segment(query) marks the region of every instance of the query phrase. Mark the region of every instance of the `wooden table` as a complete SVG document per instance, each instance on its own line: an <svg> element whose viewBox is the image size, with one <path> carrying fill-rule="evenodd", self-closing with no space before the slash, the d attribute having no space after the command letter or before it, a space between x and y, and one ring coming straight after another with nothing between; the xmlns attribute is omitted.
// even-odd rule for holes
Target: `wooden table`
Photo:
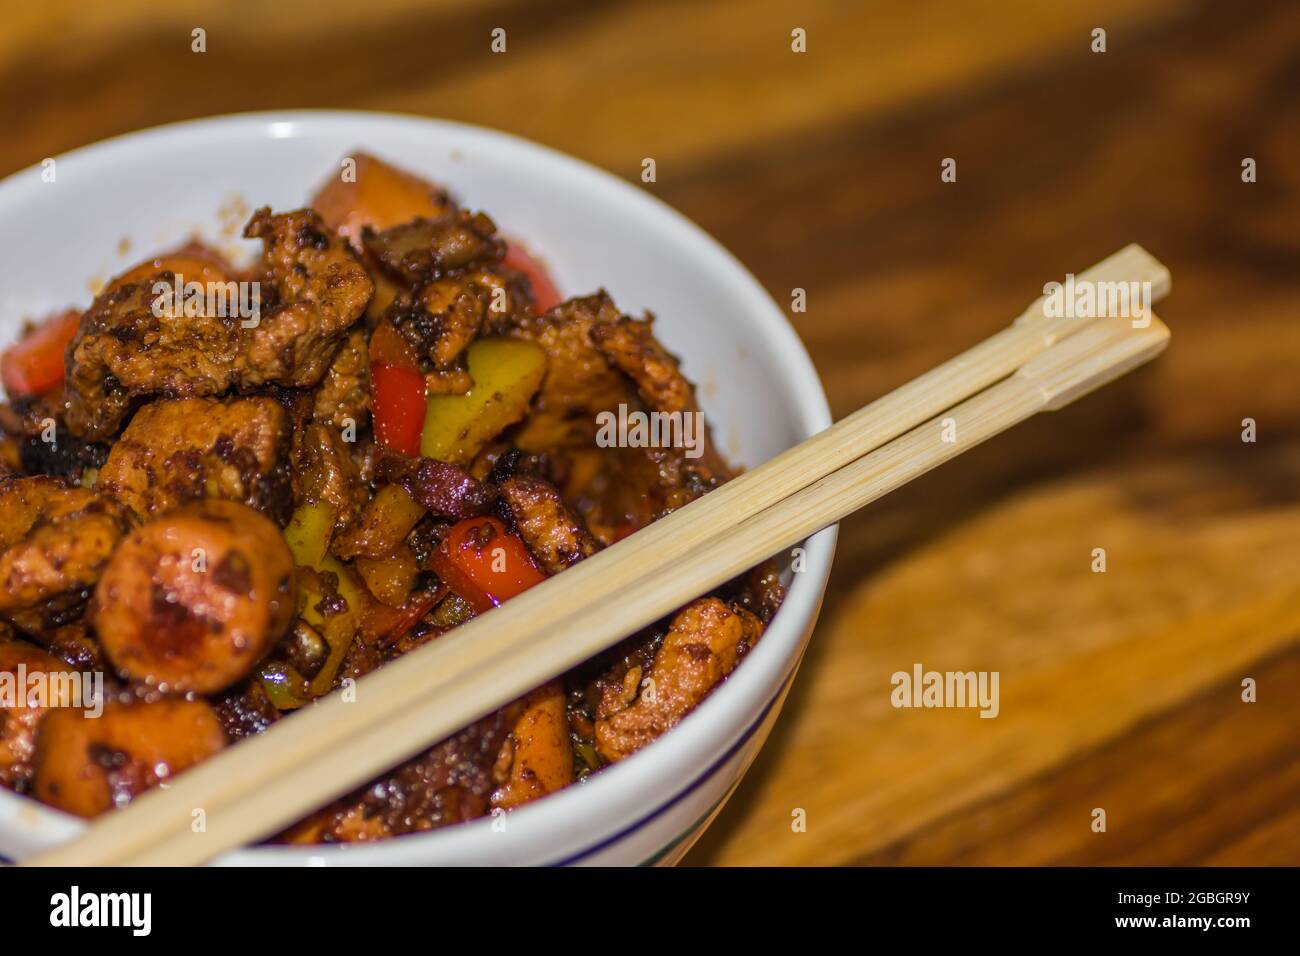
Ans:
<svg viewBox="0 0 1300 956"><path fill-rule="evenodd" d="M1238 5L1186 2L988 0L870 3L426 3L374 0L365 4L176 2L159 11L139 0L102 4L0 4L7 26L0 38L0 173L107 135L190 116L295 105L382 108L464 119L518 132L637 180L643 157L657 160L655 192L721 238L783 303L804 287L809 311L792 315L822 374L836 415L848 412L997 329L1055 280L1136 239L1171 266L1175 290L1161 309L1176 337L1157 364L1059 414L1037 418L845 523L821 625L776 732L731 803L688 859L697 864L878 863L1300 863L1300 192L1300 6L1285 0ZM892 708L890 675L919 663L932 670L998 670L1001 714ZM490 30L506 28L507 53L490 53ZM807 54L790 51L793 28L807 30ZM940 182L943 158L957 159L957 182ZM190 52L193 28L206 29L207 53ZM1107 52L1091 52L1093 28L1106 29ZM1243 158L1256 159L1258 182L1242 182ZM1091 571L1093 549L1106 549L1107 572ZM1106 809L1107 832L1093 832L1093 809ZM1256 421L1257 442L1242 442L1244 418ZM1244 679L1256 681L1257 702L1242 702ZM806 833L790 826L796 810L806 813Z"/></svg>

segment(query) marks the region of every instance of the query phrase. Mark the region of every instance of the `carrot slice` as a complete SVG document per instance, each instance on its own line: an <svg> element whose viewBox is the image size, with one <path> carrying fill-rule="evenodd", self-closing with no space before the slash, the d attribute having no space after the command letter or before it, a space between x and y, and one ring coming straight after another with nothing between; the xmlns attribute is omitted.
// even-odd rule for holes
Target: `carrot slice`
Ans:
<svg viewBox="0 0 1300 956"><path fill-rule="evenodd" d="M9 396L38 395L51 391L63 383L65 375L65 353L78 328L80 313L70 309L34 327L18 343L6 350L0 358L0 377Z"/></svg>

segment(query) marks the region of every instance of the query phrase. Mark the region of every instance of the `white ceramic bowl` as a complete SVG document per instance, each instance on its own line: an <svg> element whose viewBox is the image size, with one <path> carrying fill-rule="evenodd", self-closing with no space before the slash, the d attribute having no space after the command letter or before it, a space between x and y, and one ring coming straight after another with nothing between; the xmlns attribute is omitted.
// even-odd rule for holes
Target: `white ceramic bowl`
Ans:
<svg viewBox="0 0 1300 956"><path fill-rule="evenodd" d="M226 248L236 241L221 226L218 211L267 204L278 210L298 208L351 150L367 150L448 186L468 207L488 210L504 234L521 238L545 259L564 294L579 294L606 287L624 312L654 311L661 340L681 356L724 449L734 460L752 466L831 424L826 399L808 355L778 306L737 260L699 228L643 190L572 158L499 132L422 118L354 112L294 112L239 115L178 124L111 139L17 173L0 184L0 344L14 339L23 319L89 301L91 284L197 233ZM771 729L815 623L832 559L837 529L830 528L806 542L806 571L792 576L786 602L753 652L720 688L680 725L640 753L565 791L511 813L500 822L485 820L375 845L308 848L257 847L231 853L222 864L443 864L670 863L682 856L730 795ZM77 835L81 821L0 789L0 853L18 858Z"/></svg>

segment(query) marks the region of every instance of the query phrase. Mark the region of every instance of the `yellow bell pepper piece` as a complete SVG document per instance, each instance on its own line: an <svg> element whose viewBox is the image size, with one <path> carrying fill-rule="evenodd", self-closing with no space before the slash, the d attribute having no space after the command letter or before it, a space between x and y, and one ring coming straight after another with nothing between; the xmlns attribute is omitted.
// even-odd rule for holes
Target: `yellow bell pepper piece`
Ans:
<svg viewBox="0 0 1300 956"><path fill-rule="evenodd" d="M527 340L503 337L477 340L467 348L466 361L475 385L465 395L436 395L429 397L421 442L421 455L455 464L465 464L472 460L485 445L509 426L523 418L546 372L547 358L543 348Z"/></svg>
<svg viewBox="0 0 1300 956"><path fill-rule="evenodd" d="M338 580L338 593L347 601L347 611L325 616L316 608L323 596L318 590L306 583L300 585L300 600L299 611L301 618L321 634L329 648L327 659L309 684L309 693L313 699L330 691L339 668L356 635L367 600L362 588L349 568L332 556L325 556L319 567L320 571L335 573Z"/></svg>
<svg viewBox="0 0 1300 956"><path fill-rule="evenodd" d="M284 532L285 537L296 563L303 567L318 568L325 557L336 519L334 507L325 502L303 503L296 508Z"/></svg>
<svg viewBox="0 0 1300 956"><path fill-rule="evenodd" d="M299 575L299 616L322 634L330 650L325 662L309 684L310 697L314 698L328 692L359 627L367 598L351 569L327 552L336 517L333 508L325 502L303 503L296 509L283 534L298 565L319 571L335 573L338 580L338 593L347 601L347 611L325 617L317 608L323 597L313 575ZM263 683L275 700L274 688L264 679Z"/></svg>

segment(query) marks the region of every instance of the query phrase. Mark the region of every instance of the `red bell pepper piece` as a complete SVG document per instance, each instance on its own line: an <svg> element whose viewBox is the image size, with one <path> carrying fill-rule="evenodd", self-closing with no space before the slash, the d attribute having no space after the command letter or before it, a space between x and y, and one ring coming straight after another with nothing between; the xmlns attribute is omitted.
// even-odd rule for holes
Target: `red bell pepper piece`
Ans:
<svg viewBox="0 0 1300 956"><path fill-rule="evenodd" d="M377 639L384 646L393 646L419 622L447 595L449 589L444 582L430 591L413 593L405 606L396 608L387 606L377 601L371 602L367 610L365 620L362 626L365 636L372 640Z"/></svg>
<svg viewBox="0 0 1300 956"><path fill-rule="evenodd" d="M61 385L65 375L65 351L77 331L80 315L76 310L69 310L34 327L18 342L0 355L0 377L8 394L12 397L44 394Z"/></svg>
<svg viewBox="0 0 1300 956"><path fill-rule="evenodd" d="M528 278L532 289L535 305L534 313L541 315L563 300L544 266L518 243L512 241L508 245L504 260L504 264L522 273Z"/></svg>
<svg viewBox="0 0 1300 956"><path fill-rule="evenodd" d="M390 449L412 457L418 456L422 429L426 411L426 383L417 358L409 345L393 327L385 322L375 329L370 342L371 391L376 440Z"/></svg>
<svg viewBox="0 0 1300 956"><path fill-rule="evenodd" d="M518 536L507 531L500 519L489 516L462 520L450 529L431 559L434 569L446 584L480 613L489 610L544 580L546 576L538 569L524 543Z"/></svg>
<svg viewBox="0 0 1300 956"><path fill-rule="evenodd" d="M395 366L372 363L370 371L372 400L376 437L379 443L392 450L411 457L419 456L420 442L426 408L426 386L423 374Z"/></svg>
<svg viewBox="0 0 1300 956"><path fill-rule="evenodd" d="M420 371L420 363L414 349L389 322L384 321L377 326L372 334L369 345L369 357L371 362L397 367L416 372Z"/></svg>

